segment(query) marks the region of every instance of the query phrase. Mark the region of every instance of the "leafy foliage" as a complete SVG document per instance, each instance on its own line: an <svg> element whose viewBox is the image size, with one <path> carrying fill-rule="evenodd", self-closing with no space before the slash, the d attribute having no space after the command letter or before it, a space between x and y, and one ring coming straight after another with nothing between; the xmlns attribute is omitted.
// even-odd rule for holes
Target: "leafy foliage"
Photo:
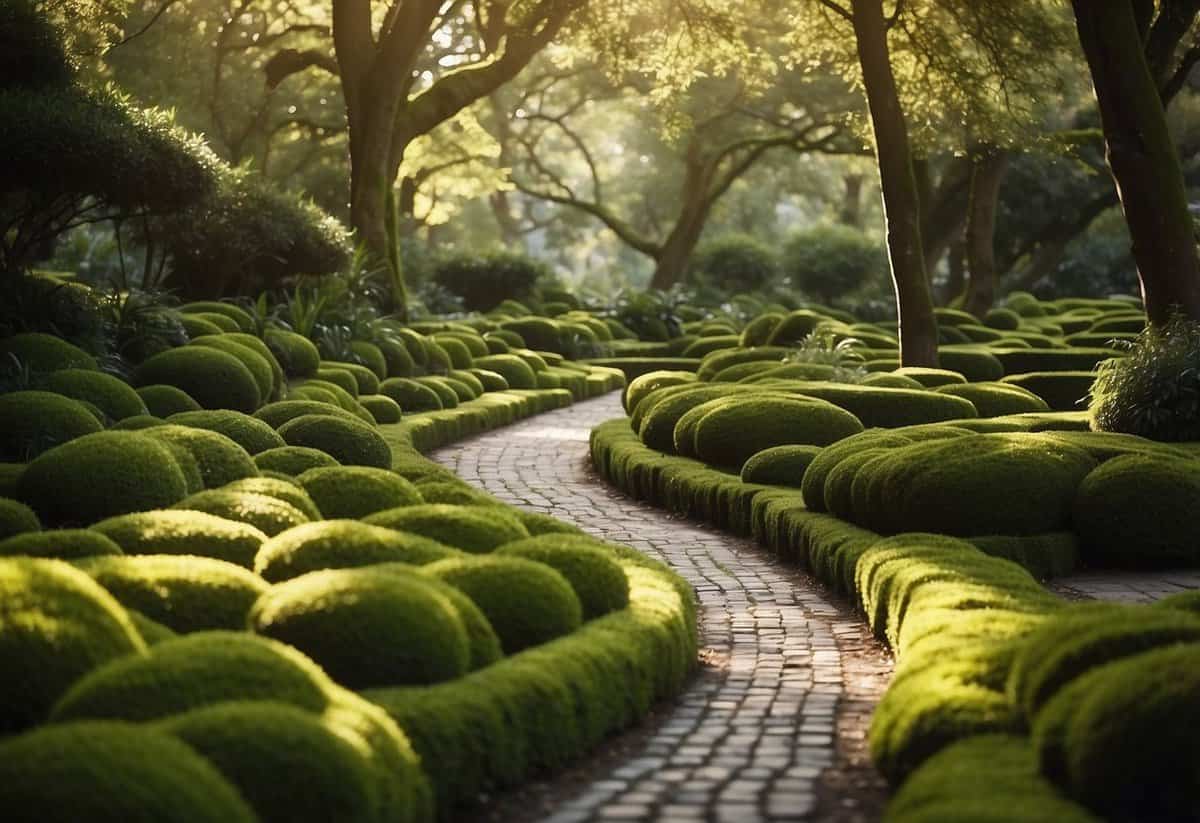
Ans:
<svg viewBox="0 0 1200 823"><path fill-rule="evenodd" d="M828 302L851 292L875 278L881 278L886 269L886 259L880 246L858 230L842 225L820 225L797 233L788 241L783 252L783 269L795 288L820 300Z"/></svg>
<svg viewBox="0 0 1200 823"><path fill-rule="evenodd" d="M432 276L435 282L462 298L464 307L469 310L488 311L507 299L520 299L529 295L539 280L549 274L544 264L528 256L505 251L496 251L482 255L457 254L446 258L435 265Z"/></svg>
<svg viewBox="0 0 1200 823"><path fill-rule="evenodd" d="M789 363L797 363L826 365L834 367L833 375L827 379L832 381L852 383L857 382L867 374L864 364L865 358L862 349L866 347L860 340L853 338L839 339L832 329L822 328L816 330L805 337L784 360Z"/></svg>
<svg viewBox="0 0 1200 823"><path fill-rule="evenodd" d="M742 234L724 235L701 246L697 251L692 261L690 275L694 281L716 287L730 293L754 291L770 286L779 275L779 263L771 249L754 237Z"/></svg>

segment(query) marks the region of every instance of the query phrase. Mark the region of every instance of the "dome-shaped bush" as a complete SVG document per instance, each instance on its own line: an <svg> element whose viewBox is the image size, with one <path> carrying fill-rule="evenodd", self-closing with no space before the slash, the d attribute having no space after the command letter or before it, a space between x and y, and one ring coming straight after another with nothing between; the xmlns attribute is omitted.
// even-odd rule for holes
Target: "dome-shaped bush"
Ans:
<svg viewBox="0 0 1200 823"><path fill-rule="evenodd" d="M22 462L30 460L48 449L86 435L102 431L104 426L79 402L56 393L44 391L18 391L0 395L0 460Z"/></svg>
<svg viewBox="0 0 1200 823"><path fill-rule="evenodd" d="M438 411L444 408L438 392L414 379L406 378L390 378L381 383L380 390L381 394L390 398L398 404L402 410L407 412Z"/></svg>
<svg viewBox="0 0 1200 823"><path fill-rule="evenodd" d="M1086 406L1088 395L1096 378L1095 372L1087 371L1053 371L1015 374L1004 377L1001 382L1023 388L1042 398L1053 411L1080 411Z"/></svg>
<svg viewBox="0 0 1200 823"><path fill-rule="evenodd" d="M266 541L258 552L254 566L256 572L269 582L282 582L317 570L360 567L384 563L401 563L420 565L459 555L459 551L424 537L352 520L323 520L292 528Z"/></svg>
<svg viewBox="0 0 1200 823"><path fill-rule="evenodd" d="M322 361L322 369L326 368L349 372L353 378L355 386L352 392L356 396L367 394L377 394L381 378L370 368L361 364L338 361ZM341 380L336 381L341 385Z"/></svg>
<svg viewBox="0 0 1200 823"><path fill-rule="evenodd" d="M19 334L0 340L0 359L8 360L10 355L15 356L23 367L35 373L45 373L66 369L82 369L95 370L99 368L96 359L76 346L60 338L44 333L30 332Z"/></svg>
<svg viewBox="0 0 1200 823"><path fill-rule="evenodd" d="M640 375L629 382L623 396L623 406L627 413L632 413L643 399L654 390L667 386L695 383L697 378L694 372L665 370L657 370Z"/></svg>
<svg viewBox="0 0 1200 823"><path fill-rule="evenodd" d="M859 385L889 388L898 388L916 390L921 390L925 388L922 383L913 378L898 374L887 372L871 372L859 382Z"/></svg>
<svg viewBox="0 0 1200 823"><path fill-rule="evenodd" d="M187 481L169 448L150 437L149 432L163 431L167 426L140 432L109 431L83 436L45 452L30 463L18 481L18 497L30 505L46 523L57 525L77 524L85 525L119 514L168 507L187 495Z"/></svg>
<svg viewBox="0 0 1200 823"><path fill-rule="evenodd" d="M475 398L479 397L485 392L485 388L482 382L473 374L471 370L461 369L454 369L446 377L467 385L471 390Z"/></svg>
<svg viewBox="0 0 1200 823"><path fill-rule="evenodd" d="M95 404L112 422L148 412L146 404L133 388L120 379L99 371L83 369L65 369L49 374L39 381L40 387L55 393Z"/></svg>
<svg viewBox="0 0 1200 823"><path fill-rule="evenodd" d="M422 503L422 495L411 482L390 470L361 466L337 466L339 467L313 469L297 478L325 518L359 519L381 511Z"/></svg>
<svg viewBox="0 0 1200 823"><path fill-rule="evenodd" d="M192 301L180 307L181 313L200 314L219 314L233 321L239 330L245 332L252 332L255 328L254 318L243 308L228 302L213 300Z"/></svg>
<svg viewBox="0 0 1200 823"><path fill-rule="evenodd" d="M139 387L136 392L145 404L151 415L163 419L175 414L192 411L198 411L201 407L193 398L184 391L174 386L158 384Z"/></svg>
<svg viewBox="0 0 1200 823"><path fill-rule="evenodd" d="M605 549L585 545L569 536L565 539L558 535L544 535L507 544L497 549L493 557L511 556L540 562L559 572L570 584L581 604L583 619L590 620L627 607L629 603L629 584L623 569Z"/></svg>
<svg viewBox="0 0 1200 823"><path fill-rule="evenodd" d="M91 529L58 529L54 530L22 532L0 540L0 557L18 556L70 560L86 557L123 554L121 548L110 538Z"/></svg>
<svg viewBox="0 0 1200 823"><path fill-rule="evenodd" d="M276 585L256 602L248 623L254 632L288 643L310 656L338 682L353 689L409 684L422 685L454 679L467 673L471 654L465 628L452 603L431 586L414 578L367 569L317 571Z"/></svg>
<svg viewBox="0 0 1200 823"><path fill-rule="evenodd" d="M498 373L506 380L512 389L537 389L537 379L533 369L525 360L514 354L499 354L474 358L474 366Z"/></svg>
<svg viewBox="0 0 1200 823"><path fill-rule="evenodd" d="M784 486L800 488L807 468L821 451L823 447L804 445L784 445L765 449L754 454L744 463L741 472L741 478L744 483L749 483Z"/></svg>
<svg viewBox="0 0 1200 823"><path fill-rule="evenodd" d="M978 383L945 385L934 390L939 393L963 398L971 402L976 408L980 417L987 418L1013 414L1050 411L1049 406L1037 395L1021 387L1001 382L982 382Z"/></svg>
<svg viewBox="0 0 1200 823"><path fill-rule="evenodd" d="M373 425L374 421L370 414L358 401L356 397L339 385L325 380L311 379L289 392L289 397L293 399L315 400L339 406L363 422Z"/></svg>
<svg viewBox="0 0 1200 823"><path fill-rule="evenodd" d="M1195 461L1131 454L1106 461L1082 481L1074 504L1073 527L1080 536L1084 560L1092 564L1134 567L1191 567L1200 562L1200 466Z"/></svg>
<svg viewBox="0 0 1200 823"><path fill-rule="evenodd" d="M178 738L207 759L240 793L263 823L327 823L331 821L370 823L378 819L375 776L367 756L353 739L344 739L313 714L282 703L270 701L236 701L195 709L160 722L155 728Z"/></svg>
<svg viewBox="0 0 1200 823"><path fill-rule="evenodd" d="M503 376L496 372L480 368L471 368L470 373L474 375L487 392L507 391L511 388L508 382Z"/></svg>
<svg viewBox="0 0 1200 823"><path fill-rule="evenodd" d="M464 506L444 504L422 504L382 511L365 518L365 522L387 528L419 534L441 543L473 553L486 553L503 544L529 537L529 532L517 518L496 506Z"/></svg>
<svg viewBox="0 0 1200 823"><path fill-rule="evenodd" d="M147 414L143 414L125 418L111 425L109 428L113 430L130 431L139 431L158 426L167 425L166 420Z"/></svg>
<svg viewBox="0 0 1200 823"><path fill-rule="evenodd" d="M220 334L225 331L221 325L196 313L191 314L181 313L178 318L189 340L193 340L201 336Z"/></svg>
<svg viewBox="0 0 1200 823"><path fill-rule="evenodd" d="M221 489L211 489L188 496L171 508L182 510L204 512L223 518L252 525L268 536L273 536L293 527L310 521L303 512L290 504L271 496L248 492L228 491Z"/></svg>
<svg viewBox="0 0 1200 823"><path fill-rule="evenodd" d="M207 760L176 739L141 726L110 722L86 722L46 727L0 742L0 804L8 820L53 821L84 820L95 823L256 823L257 818L234 787Z"/></svg>
<svg viewBox="0 0 1200 823"><path fill-rule="evenodd" d="M635 427L642 442L650 448L667 453L674 453L674 434L677 423L689 411L709 401L749 393L750 388L723 384L706 385L666 387L650 394L640 403L631 419L631 424Z"/></svg>
<svg viewBox="0 0 1200 823"><path fill-rule="evenodd" d="M425 567L426 572L461 590L476 603L492 625L506 654L511 654L573 632L582 622L582 609L579 599L563 575L546 565L517 557L483 556L442 560Z"/></svg>
<svg viewBox="0 0 1200 823"><path fill-rule="evenodd" d="M302 399L289 399L268 404L257 410L253 416L276 430L284 424L297 417L307 415L322 414L356 421L360 418L333 403Z"/></svg>
<svg viewBox="0 0 1200 823"><path fill-rule="evenodd" d="M200 511L174 509L142 512L115 517L96 523L91 529L111 539L128 555L190 555L214 558L248 568L253 568L255 557L268 536L254 526Z"/></svg>
<svg viewBox="0 0 1200 823"><path fill-rule="evenodd" d="M320 366L320 353L316 346L307 338L297 333L282 329L269 329L264 336L264 340L287 375L293 377L314 377Z"/></svg>
<svg viewBox="0 0 1200 823"><path fill-rule="evenodd" d="M894 428L978 417L978 413L973 404L965 399L935 392L826 382L776 383L772 388L794 394L826 400L855 415L865 427Z"/></svg>
<svg viewBox="0 0 1200 823"><path fill-rule="evenodd" d="M234 492L247 492L265 495L290 504L301 512L310 520L322 520L322 514L313 499L297 481L290 478L256 477L242 479L222 487L221 491Z"/></svg>
<svg viewBox="0 0 1200 823"><path fill-rule="evenodd" d="M128 555L92 558L76 561L75 565L94 579L123 605L179 633L218 629L243 630L251 605L269 588L261 578L241 567L222 561L205 557L173 555Z"/></svg>
<svg viewBox="0 0 1200 823"><path fill-rule="evenodd" d="M910 366L898 368L892 373L914 379L927 388L935 388L946 385L965 384L967 380L961 373L946 369Z"/></svg>
<svg viewBox="0 0 1200 823"><path fill-rule="evenodd" d="M377 424L389 424L401 422L402 417L402 409L396 401L386 395L376 394L361 395L359 401L371 414Z"/></svg>
<svg viewBox="0 0 1200 823"><path fill-rule="evenodd" d="M168 419L168 423L217 432L232 440L252 455L273 448L281 447L285 445L282 439L271 426L261 420L243 413L229 410L204 410L173 415Z"/></svg>
<svg viewBox="0 0 1200 823"><path fill-rule="evenodd" d="M235 342L232 335L224 334L199 338L190 345L213 349L227 353L238 359L253 376L259 392L260 402L264 402L274 396L276 386L274 373L271 367L271 362L252 348L243 343Z"/></svg>
<svg viewBox="0 0 1200 823"><path fill-rule="evenodd" d="M741 470L744 463L757 452L779 445L802 445L825 446L862 431L864 427L854 415L828 402L811 398L747 397L733 399L701 418L696 425L694 445L697 456L706 462Z"/></svg>
<svg viewBox="0 0 1200 823"><path fill-rule="evenodd" d="M288 445L316 448L329 454L344 465L360 465L386 469L390 468L392 459L391 450L387 443L371 425L323 415L305 415L289 421L279 428L279 433Z"/></svg>
<svg viewBox="0 0 1200 823"><path fill-rule="evenodd" d="M196 461L204 488L216 488L242 478L257 476L258 470L253 459L247 451L231 439L217 432L180 425L165 425L147 429L142 432L144 436L165 444L172 444L185 448Z"/></svg>
<svg viewBox="0 0 1200 823"><path fill-rule="evenodd" d="M386 370L384 377L408 377L415 373L416 364L410 351L403 341L397 338L389 337L380 337L375 343L385 360Z"/></svg>
<svg viewBox="0 0 1200 823"><path fill-rule="evenodd" d="M263 398L254 374L245 366L242 360L226 352L197 345L189 345L156 354L141 364L135 372L135 384L142 386L163 384L176 387L192 397L203 409L228 409L250 413L257 409Z"/></svg>
<svg viewBox="0 0 1200 823"><path fill-rule="evenodd" d="M340 465L334 458L319 449L297 446L284 446L262 452L254 456L254 462L260 471L272 471L291 476L298 476L311 469L326 467L335 467Z"/></svg>
<svg viewBox="0 0 1200 823"><path fill-rule="evenodd" d="M142 652L145 647L126 613L112 597L85 574L60 561L23 558L0 558L0 668L5 674L0 680L0 735L16 732L44 721L53 703L81 676L110 660Z"/></svg>
<svg viewBox="0 0 1200 823"><path fill-rule="evenodd" d="M503 505L498 500L487 493L470 485L463 481L455 479L442 481L423 482L419 485L418 490L425 503L443 503L461 505ZM508 513L517 514L515 510L510 509Z"/></svg>
<svg viewBox="0 0 1200 823"><path fill-rule="evenodd" d="M0 539L31 532L38 532L41 528L41 523L35 512L28 506L16 500L0 497Z"/></svg>
<svg viewBox="0 0 1200 823"><path fill-rule="evenodd" d="M359 391L359 383L348 364L334 363L323 360L317 374L317 380L334 384L352 397L357 398Z"/></svg>
<svg viewBox="0 0 1200 823"><path fill-rule="evenodd" d="M235 333L225 335L226 339L244 346L252 350L267 362L271 370L273 378L273 391L267 396L275 399L279 398L286 388L287 376L271 349L261 338L249 333Z"/></svg>

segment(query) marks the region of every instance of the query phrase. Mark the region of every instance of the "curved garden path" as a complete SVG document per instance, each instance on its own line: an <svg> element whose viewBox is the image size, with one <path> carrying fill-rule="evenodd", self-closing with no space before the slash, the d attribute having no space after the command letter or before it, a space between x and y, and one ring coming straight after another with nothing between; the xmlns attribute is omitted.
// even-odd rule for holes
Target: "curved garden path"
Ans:
<svg viewBox="0 0 1200 823"><path fill-rule="evenodd" d="M891 673L891 661L847 604L836 601L809 577L775 561L753 543L635 502L609 487L591 470L587 440L592 426L623 414L617 392L446 447L430 455L467 481L512 504L561 518L600 538L631 545L674 566L695 588L700 600L701 670L677 703L662 707L651 721L610 745L592 761L546 784L537 785L483 810L482 819L579 823L596 820L687 821L708 820L733 823L794 820L877 820L885 792L864 751L868 718Z"/></svg>

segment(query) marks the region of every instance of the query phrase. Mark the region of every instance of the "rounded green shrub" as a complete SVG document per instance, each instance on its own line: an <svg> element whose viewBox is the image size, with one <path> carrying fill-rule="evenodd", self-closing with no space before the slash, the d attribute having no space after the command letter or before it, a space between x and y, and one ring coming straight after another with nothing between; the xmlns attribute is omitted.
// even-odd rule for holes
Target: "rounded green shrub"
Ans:
<svg viewBox="0 0 1200 823"><path fill-rule="evenodd" d="M474 358L473 366L495 372L501 375L513 389L534 389L538 387L535 373L532 367L517 354L498 354Z"/></svg>
<svg viewBox="0 0 1200 823"><path fill-rule="evenodd" d="M84 436L44 452L28 465L18 481L18 497L32 507L43 521L55 525L88 525L104 518L126 513L168 507L188 494L187 480L169 448L153 439L148 433L165 430L166 426L141 432L108 431Z"/></svg>
<svg viewBox="0 0 1200 823"><path fill-rule="evenodd" d="M384 358L386 367L386 373L381 379L388 377L410 377L416 372L416 364L412 355L404 341L398 337L379 337L375 343Z"/></svg>
<svg viewBox="0 0 1200 823"><path fill-rule="evenodd" d="M380 393L390 398L398 404L402 410L407 412L440 411L444 407L438 392L414 379L393 377L381 382Z"/></svg>
<svg viewBox="0 0 1200 823"><path fill-rule="evenodd" d="M0 802L10 820L86 820L96 823L255 823L258 819L239 793L212 764L187 745L167 735L140 726L111 722L86 722L49 726L0 742Z"/></svg>
<svg viewBox="0 0 1200 823"><path fill-rule="evenodd" d="M381 435L371 426L364 423L322 415L305 415L289 421L279 428L279 434L288 445L316 448L327 453L343 465L360 465L386 469L390 468L392 460L391 449Z"/></svg>
<svg viewBox="0 0 1200 823"><path fill-rule="evenodd" d="M460 394L453 388L451 383L442 378L433 376L422 376L413 379L418 383L434 391L439 396L439 401L444 409L457 408L460 401Z"/></svg>
<svg viewBox="0 0 1200 823"><path fill-rule="evenodd" d="M337 404L307 399L291 399L267 404L254 412L254 417L276 430L289 421L303 415L326 415L356 421L360 419Z"/></svg>
<svg viewBox="0 0 1200 823"><path fill-rule="evenodd" d="M822 451L822 447L807 445L784 445L764 449L752 455L743 465L741 472L741 480L745 483L785 486L800 488L805 473L808 467Z"/></svg>
<svg viewBox="0 0 1200 823"><path fill-rule="evenodd" d="M256 324L252 316L245 309L228 302L211 300L189 302L180 307L180 312L194 314L217 314L222 315L234 322L239 330L245 332L253 332Z"/></svg>
<svg viewBox="0 0 1200 823"><path fill-rule="evenodd" d="M368 823L377 819L377 789L368 756L354 740L343 738L313 714L275 701L234 701L192 710L157 723L156 729L181 740L211 763L239 791L262 823L324 823L328 821Z"/></svg>
<svg viewBox="0 0 1200 823"><path fill-rule="evenodd" d="M854 415L828 402L811 398L747 397L736 399L715 409L699 420L695 428L695 453L704 461L740 471L744 463L757 452L779 445L802 445L825 446L862 431L862 425Z"/></svg>
<svg viewBox="0 0 1200 823"><path fill-rule="evenodd" d="M745 393L749 389L721 384L709 385L665 387L650 394L640 403L631 421L644 445L658 451L673 453L675 428L681 418L689 411L709 401Z"/></svg>
<svg viewBox="0 0 1200 823"><path fill-rule="evenodd" d="M556 535L544 535L507 544L497 549L492 557L518 557L542 563L559 572L572 587L581 604L583 619L590 620L627 607L629 603L629 583L621 566L603 549L563 539Z"/></svg>
<svg viewBox="0 0 1200 823"><path fill-rule="evenodd" d="M638 376L629 382L623 396L623 406L627 413L633 413L640 401L656 389L666 386L695 383L697 378L694 372L662 370L657 370Z"/></svg>
<svg viewBox="0 0 1200 823"><path fill-rule="evenodd" d="M315 344L307 338L292 331L281 329L269 329L264 335L264 340L287 375L302 378L315 376L320 366L320 354Z"/></svg>
<svg viewBox="0 0 1200 823"><path fill-rule="evenodd" d="M495 392L506 391L511 388L507 381L503 376L496 372L485 369L477 368L472 368L469 373L473 374L483 387L485 392Z"/></svg>
<svg viewBox="0 0 1200 823"><path fill-rule="evenodd" d="M139 387L136 392L145 404L150 414L163 420L174 414L201 410L200 404L184 391L174 386L158 384Z"/></svg>
<svg viewBox="0 0 1200 823"><path fill-rule="evenodd" d="M202 346L190 345L158 353L141 364L135 372L135 383L140 386L157 385L169 385L181 390L190 396L204 409L228 409L250 413L257 409L263 398L254 374L245 366L242 360L226 352Z"/></svg>
<svg viewBox="0 0 1200 823"><path fill-rule="evenodd" d="M317 373L318 380L336 385L352 397L357 398L359 391L359 383L354 373L347 364L323 361Z"/></svg>
<svg viewBox="0 0 1200 823"><path fill-rule="evenodd" d="M926 387L914 378L894 373L884 372L872 372L859 381L859 385L868 386L875 386L887 388L897 388L915 390L921 390Z"/></svg>
<svg viewBox="0 0 1200 823"><path fill-rule="evenodd" d="M456 479L444 481L422 482L417 490L425 503L444 503L462 505L482 504L487 505L503 505L489 494L462 481Z"/></svg>
<svg viewBox="0 0 1200 823"><path fill-rule="evenodd" d="M45 391L18 391L0 395L0 459L19 462L28 461L47 450L80 437L102 431L102 424L79 402L56 393Z"/></svg>
<svg viewBox="0 0 1200 823"><path fill-rule="evenodd" d="M354 379L355 386L352 392L355 396L367 394L377 394L381 378L370 368L361 364L338 361L322 361L322 368L334 369L349 372ZM339 379L336 383L343 384Z"/></svg>
<svg viewBox="0 0 1200 823"><path fill-rule="evenodd" d="M260 402L264 402L274 397L276 385L275 375L268 359L249 346L233 340L234 335L223 334L203 337L193 341L190 345L224 352L238 359L253 376L259 392Z"/></svg>
<svg viewBox="0 0 1200 823"><path fill-rule="evenodd" d="M1015 330L1020 327L1022 320L1021 316L1014 311L1004 308L993 308L986 313L983 319L983 324L990 328L1001 330Z"/></svg>
<svg viewBox="0 0 1200 823"><path fill-rule="evenodd" d="M1192 589L1167 596L1156 602L1156 606L1183 610L1188 611L1200 616L1200 589Z"/></svg>
<svg viewBox="0 0 1200 823"><path fill-rule="evenodd" d="M41 523L36 513L27 505L17 500L0 497L0 540L21 534L37 532L41 530Z"/></svg>
<svg viewBox="0 0 1200 823"><path fill-rule="evenodd" d="M361 340L353 340L350 344L350 348L355 360L371 370L378 380L384 380L388 375L388 361L380 346L373 342Z"/></svg>
<svg viewBox="0 0 1200 823"><path fill-rule="evenodd" d="M122 380L99 371L83 369L64 369L52 373L39 381L40 386L49 391L79 400L87 401L101 409L108 419L115 421L141 414L148 414L148 409L145 403L135 390Z"/></svg>
<svg viewBox="0 0 1200 823"><path fill-rule="evenodd" d="M243 478L257 476L258 470L253 459L245 449L229 438L218 432L186 426L168 424L144 430L141 435L166 445L181 447L190 452L198 467L204 488L216 488Z"/></svg>
<svg viewBox="0 0 1200 823"><path fill-rule="evenodd" d="M1194 461L1146 455L1129 454L1106 461L1082 481L1074 502L1073 526L1080 537L1085 560L1098 565L1161 567L1195 566L1200 560L1200 544L1195 537L1200 524L1200 465Z"/></svg>
<svg viewBox="0 0 1200 823"><path fill-rule="evenodd" d="M58 529L42 531L28 531L0 539L0 557L23 556L39 558L70 560L87 557L122 554L121 548L111 539L92 529Z"/></svg>
<svg viewBox="0 0 1200 823"><path fill-rule="evenodd" d="M938 351L939 363L943 369L959 373L968 381L998 381L1007 373L1012 373L1018 369L1010 369L988 348L982 345L973 344L971 345L958 345L940 346Z"/></svg>
<svg viewBox="0 0 1200 823"><path fill-rule="evenodd" d="M797 233L788 240L781 254L781 268L793 287L826 303L854 290L871 279L882 275L887 269L886 257L879 243L870 239L858 229L841 225L830 224L817 226Z"/></svg>
<svg viewBox="0 0 1200 823"><path fill-rule="evenodd" d="M241 327L237 322L222 313L212 312L197 312L184 315L180 321L189 337L193 339L212 334L215 328L215 334L240 332ZM202 332L197 335L192 332Z"/></svg>
<svg viewBox="0 0 1200 823"><path fill-rule="evenodd" d="M242 630L251 607L269 586L256 575L234 564L206 557L174 555L127 555L90 558L76 561L75 565L90 576L123 605L178 633L218 629Z"/></svg>
<svg viewBox="0 0 1200 823"><path fill-rule="evenodd" d="M139 431L158 426L167 425L166 420L147 414L143 414L125 418L113 424L110 429L114 430L133 431Z"/></svg>
<svg viewBox="0 0 1200 823"><path fill-rule="evenodd" d="M1096 377L1095 371L1050 371L1014 374L1004 377L1001 382L1021 387L1042 398L1053 411L1078 411L1083 408Z"/></svg>
<svg viewBox="0 0 1200 823"><path fill-rule="evenodd" d="M715 288L726 293L738 293L753 292L772 284L778 279L779 265L773 249L754 237L742 234L727 234L701 245L696 251L688 271L689 279L703 286Z"/></svg>
<svg viewBox="0 0 1200 823"><path fill-rule="evenodd" d="M0 340L0 359L8 360L10 355L17 358L21 366L35 373L46 373L67 369L80 369L95 370L99 368L96 359L78 347L58 337L48 334L33 332L19 334Z"/></svg>
<svg viewBox="0 0 1200 823"><path fill-rule="evenodd" d="M486 553L503 544L530 537L529 532L515 516L496 506L436 504L411 505L379 512L364 519L365 523L420 535L444 544L475 554Z"/></svg>
<svg viewBox="0 0 1200 823"><path fill-rule="evenodd" d="M377 394L360 395L359 401L371 414L377 424L390 424L399 423L402 418L402 408L395 400L385 395Z"/></svg>
<svg viewBox="0 0 1200 823"><path fill-rule="evenodd" d="M254 564L255 572L270 582L281 582L315 571L328 569L351 568L386 563L400 563L422 565L458 555L459 551L424 537L351 520L323 520L292 528L266 541L258 552Z"/></svg>
<svg viewBox="0 0 1200 823"><path fill-rule="evenodd" d="M966 384L952 384L939 387L933 391L963 398L971 402L976 408L980 417L987 418L1013 414L1050 411L1049 406L1037 395L1021 387L1001 382L982 382Z"/></svg>
<svg viewBox="0 0 1200 823"><path fill-rule="evenodd" d="M506 654L512 654L570 633L581 625L582 609L579 599L564 576L547 565L517 557L483 556L442 560L424 567L427 573L461 590L476 603L493 627Z"/></svg>
<svg viewBox="0 0 1200 823"><path fill-rule="evenodd" d="M168 419L168 423L217 432L232 440L253 456L265 450L285 446L284 442L271 426L262 420L243 413L229 410L202 410L173 415Z"/></svg>
<svg viewBox="0 0 1200 823"><path fill-rule="evenodd" d="M965 384L967 379L960 373L946 369L909 366L896 369L893 373L899 375L912 378L927 388L935 388L946 385Z"/></svg>
<svg viewBox="0 0 1200 823"><path fill-rule="evenodd" d="M186 497L171 508L182 510L208 513L218 517L251 525L270 537L303 523L309 522L309 518L295 506L271 496L249 492L227 491L223 489L210 489Z"/></svg>
<svg viewBox="0 0 1200 823"><path fill-rule="evenodd" d="M314 379L308 381L290 392L289 397L310 400L318 400L322 402L331 402L352 414L360 420L374 426L374 420L369 413L358 401L356 397L340 385L324 380Z"/></svg>
<svg viewBox="0 0 1200 823"><path fill-rule="evenodd" d="M298 446L283 446L262 452L254 456L254 462L260 471L272 471L291 476L298 476L311 469L329 467L335 467L341 465L333 457L318 449Z"/></svg>
<svg viewBox="0 0 1200 823"><path fill-rule="evenodd" d="M6 674L0 681L0 734L14 733L44 721L52 705L78 678L100 665L123 656L140 654L145 647L126 613L112 597L84 573L60 561L27 558L0 558L0 665Z"/></svg>
<svg viewBox="0 0 1200 823"><path fill-rule="evenodd" d="M827 382L808 382L793 384L775 384L774 388L794 394L826 400L853 414L867 427L893 428L977 417L978 413L973 404L965 399L923 390L898 389Z"/></svg>
<svg viewBox="0 0 1200 823"><path fill-rule="evenodd" d="M322 518L322 514L313 499L297 480L290 478L262 477L255 477L239 480L222 487L221 491L234 492L246 492L266 495L290 504L301 512L310 520L318 520Z"/></svg>
<svg viewBox="0 0 1200 823"><path fill-rule="evenodd" d="M252 525L200 511L169 509L134 513L110 518L93 525L90 529L112 539L126 555L189 555L213 558L248 568L253 567L257 553L268 537L265 533Z"/></svg>
<svg viewBox="0 0 1200 823"><path fill-rule="evenodd" d="M317 468L304 473L298 479L325 518L361 519L377 512L422 503L422 495L410 481L389 470L362 466L339 466L328 468Z"/></svg>
<svg viewBox="0 0 1200 823"><path fill-rule="evenodd" d="M441 334L433 336L433 340L446 352L454 369L463 369L470 368L472 364L472 354L467 345L460 338L450 335Z"/></svg>
<svg viewBox="0 0 1200 823"><path fill-rule="evenodd" d="M287 376L281 364L267 344L259 337L254 334L240 332L226 335L226 339L249 348L266 361L271 369L273 381L272 392L264 396L264 400L268 397L278 399L286 388Z"/></svg>
<svg viewBox="0 0 1200 823"><path fill-rule="evenodd" d="M335 681L354 689L400 685L425 685L455 679L469 671L470 649L467 632L453 604L433 587L420 579L365 568L318 571L273 586L254 606L248 622L252 631L292 645L313 658Z"/></svg>

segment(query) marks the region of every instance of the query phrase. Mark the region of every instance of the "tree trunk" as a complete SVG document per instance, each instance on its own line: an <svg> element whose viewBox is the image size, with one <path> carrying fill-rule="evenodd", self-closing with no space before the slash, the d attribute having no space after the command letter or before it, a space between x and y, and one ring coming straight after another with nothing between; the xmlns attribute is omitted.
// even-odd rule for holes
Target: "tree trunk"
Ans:
<svg viewBox="0 0 1200 823"><path fill-rule="evenodd" d="M1132 240L1132 250L1150 323L1161 324L1177 312L1192 320L1200 320L1200 261L1179 158L1168 130L1163 105L1147 64L1131 0L1097 3L1092 0L1072 0L1077 30L1091 73L1101 115L1108 163L1116 184Z"/></svg>
<svg viewBox="0 0 1200 823"><path fill-rule="evenodd" d="M905 117L900 102L891 65L882 0L852 0L853 21L857 47L872 125L886 221L889 257L896 294L899 320L901 363L906 366L937 366L937 328L923 252L920 206Z"/></svg>
<svg viewBox="0 0 1200 823"><path fill-rule="evenodd" d="M966 311L981 317L991 308L995 298L997 269L994 244L996 219L1000 189L1007 166L1008 154L991 146L979 146L971 150L972 167L965 234L965 244L968 275L968 283L963 307Z"/></svg>
<svg viewBox="0 0 1200 823"><path fill-rule="evenodd" d="M861 204L864 175L856 173L843 175L844 188L842 204L839 213L839 220L842 224L856 228L862 228L862 211Z"/></svg>
<svg viewBox="0 0 1200 823"><path fill-rule="evenodd" d="M656 266L650 285L653 289L667 290L684 279L689 264L704 228L710 208L710 202L686 204L684 209L655 259Z"/></svg>
<svg viewBox="0 0 1200 823"><path fill-rule="evenodd" d="M943 305L948 305L952 303L963 294L966 284L965 251L965 243L961 237L956 241L951 243L948 250L948 278L942 300Z"/></svg>

